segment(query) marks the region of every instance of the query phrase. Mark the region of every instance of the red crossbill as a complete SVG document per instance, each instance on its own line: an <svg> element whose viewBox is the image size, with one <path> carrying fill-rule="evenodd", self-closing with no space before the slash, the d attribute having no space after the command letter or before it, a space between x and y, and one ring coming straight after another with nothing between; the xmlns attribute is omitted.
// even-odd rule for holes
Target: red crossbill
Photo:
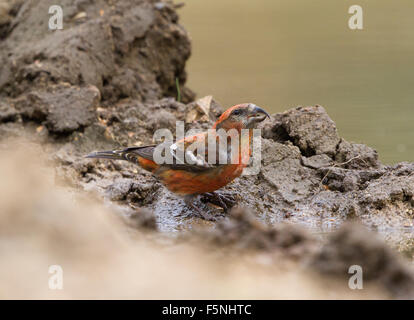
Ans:
<svg viewBox="0 0 414 320"><path fill-rule="evenodd" d="M153 173L170 191L184 197L187 204L194 209L205 219L211 219L210 215L201 210L193 204L194 197L202 194L206 195L227 210L227 205L232 203L230 198L213 192L223 187L241 175L248 162L251 153L252 131L258 123L269 117L268 113L261 108L251 103L246 103L233 106L224 112L211 129L227 133L236 133L239 138L237 152L233 152L228 143L224 151L227 163L220 162L220 145L213 149L216 153L215 162L210 164L209 151L213 150L209 146L209 137L210 131L187 137L174 143L171 142L165 150L172 157L173 161L165 163L158 163L155 158L157 145L153 145L137 147L131 147L120 150L95 152L88 155L87 158L99 158L117 160L126 160L136 164ZM242 143L242 129L248 129L247 143ZM183 151L184 159L178 156L178 151ZM220 135L216 135L214 142L218 144ZM197 153L188 150L197 149ZM200 146L203 152L198 153ZM229 134L226 139L231 138Z"/></svg>

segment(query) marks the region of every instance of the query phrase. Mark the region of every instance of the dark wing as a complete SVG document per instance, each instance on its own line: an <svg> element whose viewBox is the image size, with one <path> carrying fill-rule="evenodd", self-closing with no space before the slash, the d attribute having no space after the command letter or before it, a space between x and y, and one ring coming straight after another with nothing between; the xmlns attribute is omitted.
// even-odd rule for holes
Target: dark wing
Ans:
<svg viewBox="0 0 414 320"><path fill-rule="evenodd" d="M201 172L206 171L223 166L224 164L219 164L219 157L220 155L218 145L216 145L216 151L215 149L216 156L215 161L209 161L208 134L205 132L193 136L187 137L175 143L170 142L169 145L165 143L166 151L164 152L169 152L173 161L172 163L162 164L172 169L196 172ZM228 150L224 150L222 157L226 158L227 163L231 163L228 157ZM210 148L212 153L214 149Z"/></svg>
<svg viewBox="0 0 414 320"><path fill-rule="evenodd" d="M143 166L142 158L147 160L154 165L161 165L168 168L178 170L182 170L194 172L202 172L217 168L230 163L231 148L231 144L227 144L227 149L221 151L217 143L215 150L211 147L209 152L216 152L215 160L210 161L209 157L208 136L206 132L187 137L175 143L171 141L165 142L158 145L154 145L139 147L130 147L120 150L94 152L85 157L90 158L99 158L117 160L125 160ZM225 161L220 163L220 159Z"/></svg>

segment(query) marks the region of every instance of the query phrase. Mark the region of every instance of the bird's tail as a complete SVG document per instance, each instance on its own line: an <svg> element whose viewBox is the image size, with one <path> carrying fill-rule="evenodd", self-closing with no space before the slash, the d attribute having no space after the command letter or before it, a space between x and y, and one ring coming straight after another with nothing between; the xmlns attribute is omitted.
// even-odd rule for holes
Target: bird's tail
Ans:
<svg viewBox="0 0 414 320"><path fill-rule="evenodd" d="M102 159L121 160L127 160L125 152L122 151L124 150L114 150L110 151L104 151L94 152L87 155L86 158L97 158Z"/></svg>
<svg viewBox="0 0 414 320"><path fill-rule="evenodd" d="M139 165L145 169L151 171L155 170L158 166L154 161L153 156L155 145L150 146L134 147L130 147L120 150L102 151L94 152L86 156L86 158L111 159L109 160L125 160L135 164Z"/></svg>

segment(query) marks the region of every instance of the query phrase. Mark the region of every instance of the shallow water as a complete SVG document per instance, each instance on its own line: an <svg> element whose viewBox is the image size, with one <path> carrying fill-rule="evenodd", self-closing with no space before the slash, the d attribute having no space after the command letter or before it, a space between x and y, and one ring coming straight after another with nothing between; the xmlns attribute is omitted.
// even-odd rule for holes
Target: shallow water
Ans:
<svg viewBox="0 0 414 320"><path fill-rule="evenodd" d="M212 93L218 101L226 106L242 102L253 102L273 112L279 112L298 105L310 105L319 104L325 107L337 125L340 135L348 140L367 144L379 151L382 162L414 161L414 137L412 123L414 116L414 2L407 0L346 1L270 0L188 0L183 8L179 10L181 22L189 32L193 42L193 54L188 64L189 86L196 91L199 97ZM364 29L356 31L348 29L348 8L353 4L358 4L363 8Z"/></svg>

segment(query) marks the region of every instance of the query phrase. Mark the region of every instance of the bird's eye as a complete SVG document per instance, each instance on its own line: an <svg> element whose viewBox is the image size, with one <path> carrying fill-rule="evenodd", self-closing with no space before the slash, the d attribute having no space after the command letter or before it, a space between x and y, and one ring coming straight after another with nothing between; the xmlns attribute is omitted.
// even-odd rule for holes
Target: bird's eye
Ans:
<svg viewBox="0 0 414 320"><path fill-rule="evenodd" d="M240 109L237 109L232 112L234 116L235 115L239 115L241 112L241 110Z"/></svg>

